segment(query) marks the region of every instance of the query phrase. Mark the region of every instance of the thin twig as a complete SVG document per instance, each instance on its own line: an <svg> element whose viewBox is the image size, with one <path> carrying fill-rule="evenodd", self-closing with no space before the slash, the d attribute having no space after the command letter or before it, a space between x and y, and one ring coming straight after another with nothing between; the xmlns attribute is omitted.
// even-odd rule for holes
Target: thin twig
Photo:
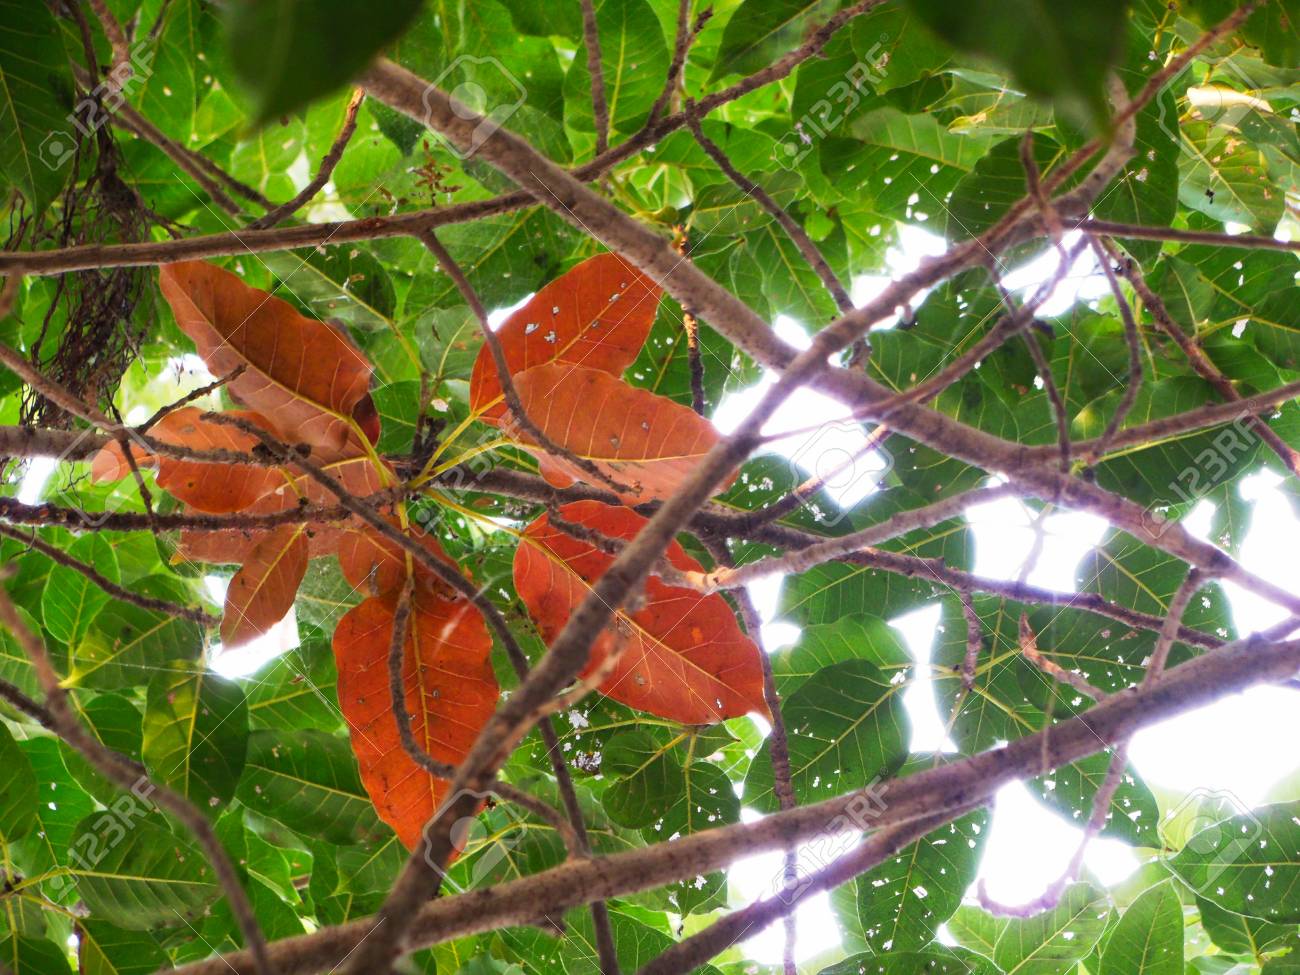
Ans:
<svg viewBox="0 0 1300 975"><path fill-rule="evenodd" d="M603 63L597 18L593 0L581 0L587 68L589 73L597 155L604 153L608 148L610 120L603 73Z"/></svg>
<svg viewBox="0 0 1300 975"><path fill-rule="evenodd" d="M114 598L153 612L160 612L170 616L191 621L205 627L217 624L220 619L201 609L181 606L164 599L133 592L107 578L92 566L82 562L41 539L34 530L30 534L0 521L0 534L19 542L39 552L56 563L81 574L103 591Z"/></svg>
<svg viewBox="0 0 1300 975"><path fill-rule="evenodd" d="M1241 394L1233 384L1216 366L1194 338L1194 325L1192 332L1185 331L1179 324L1174 322L1163 300L1152 290L1135 262L1125 259L1108 239L1102 238L1103 246L1150 314L1157 328L1176 343L1197 373L1214 387L1224 400L1234 402L1241 401ZM1251 416L1248 421L1251 430L1264 441L1295 476L1300 477L1300 452L1289 445L1270 427L1262 416Z"/></svg>
<svg viewBox="0 0 1300 975"><path fill-rule="evenodd" d="M227 375L215 380L188 393L173 403L162 406L149 418L135 429L135 433L144 434L167 415L204 397L238 378L247 368L247 363L241 363Z"/></svg>
<svg viewBox="0 0 1300 975"><path fill-rule="evenodd" d="M874 546L912 531L938 524L960 515L970 507L1013 494L1013 489L1007 483L970 490L921 507L900 512L864 529L839 537L821 541L780 556L768 556L737 568L721 567L707 573L693 572L682 573L680 584L708 593L724 589L737 589L752 581L776 573L799 573L819 564Z"/></svg>
<svg viewBox="0 0 1300 975"><path fill-rule="evenodd" d="M783 229L824 285L842 314L853 309L854 305L847 291L831 269L825 258L803 228L767 191L737 169L719 146L704 135L695 103L688 103L685 109L688 126L698 144L720 169L741 191L755 200Z"/></svg>
<svg viewBox="0 0 1300 975"><path fill-rule="evenodd" d="M682 325L687 344L688 363L692 396L692 408L699 415L704 416L706 411L703 364L698 319L688 307L682 306ZM689 253L687 231L680 225L674 228L674 245L680 255L685 259Z"/></svg>
<svg viewBox="0 0 1300 975"><path fill-rule="evenodd" d="M1165 671L1171 650L1177 639L1184 616L1193 597L1205 581L1205 576L1199 569L1191 568L1170 601L1165 622L1158 635L1156 646L1148 663L1148 669L1143 681L1143 687L1150 687Z"/></svg>
<svg viewBox="0 0 1300 975"><path fill-rule="evenodd" d="M356 89L347 104L342 125L338 134L327 152L322 158L315 175L292 199L276 207L249 224L249 229L258 230L269 229L297 211L315 196L329 181L356 129L358 111L364 98L364 91Z"/></svg>
<svg viewBox="0 0 1300 975"><path fill-rule="evenodd" d="M961 668L961 686L964 692L970 693L974 686L979 660L983 647L982 625L969 592L959 592L959 599L961 603L966 624L966 649Z"/></svg>
<svg viewBox="0 0 1300 975"><path fill-rule="evenodd" d="M540 904L553 913L591 901L649 889L724 867L740 857L775 850L825 834L826 827L862 803L861 790L746 822L712 828L664 843L586 860L576 860L512 881L421 904L402 949L406 951L471 934L534 921ZM1083 715L1066 720L1053 727L1049 760L1056 767L1078 761L1139 730L1254 685L1290 680L1300 668L1300 641L1274 643L1252 636L1174 667L1148 689L1136 688L1115 695ZM1005 783L1051 771L1043 766L1042 731L989 750L891 781L875 826L882 829L940 815L947 821L977 803L989 800ZM342 964L377 927L378 917L369 917L308 935L276 941L271 950L284 975L309 975ZM250 961L246 952L236 952L183 966L175 975L229 975L231 968L243 975Z"/></svg>
<svg viewBox="0 0 1300 975"><path fill-rule="evenodd" d="M1025 659L1050 676L1097 702L1107 697L1107 693L1093 685L1081 674L1065 669L1044 655L1037 645L1037 638L1029 624L1027 615L1022 612L1019 622L1019 648Z"/></svg>
<svg viewBox="0 0 1300 975"><path fill-rule="evenodd" d="M647 125L654 125L671 105L681 83L687 58L691 45L712 16L712 7L707 7L698 14L692 26L690 19L692 0L679 0L676 32L673 55L667 72L665 84L650 111Z"/></svg>
<svg viewBox="0 0 1300 975"><path fill-rule="evenodd" d="M11 631L30 659L46 699L45 703L61 737L85 757L95 769L116 785L137 795L142 792L184 825L197 839L210 861L260 975L275 975L276 971L268 954L267 943L239 879L239 875L207 817L187 799L166 786L153 782L135 765L103 745L81 725L69 703L66 692L41 639L26 626L7 592L0 585L0 621Z"/></svg>
<svg viewBox="0 0 1300 975"><path fill-rule="evenodd" d="M1121 427L1135 403L1143 385L1143 372L1141 358L1141 341L1137 324L1130 303L1124 294L1107 253L1096 237L1086 236L1102 268L1113 296L1117 304L1124 327L1126 341L1129 353L1128 379L1120 401L1107 426L1089 456L1103 455Z"/></svg>

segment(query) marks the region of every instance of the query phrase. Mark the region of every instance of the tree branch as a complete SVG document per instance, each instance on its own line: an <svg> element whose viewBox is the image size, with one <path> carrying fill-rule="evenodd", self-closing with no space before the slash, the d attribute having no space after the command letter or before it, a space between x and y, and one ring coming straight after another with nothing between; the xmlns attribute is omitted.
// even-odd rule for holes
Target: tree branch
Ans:
<svg viewBox="0 0 1300 975"><path fill-rule="evenodd" d="M1149 687L1121 691L1083 714L1053 726L1049 737L1042 731L997 748L888 783L884 808L876 824L881 829L945 813L949 817L989 797L1007 782L1038 775L1085 757L1145 727L1255 685L1290 680L1300 669L1300 640L1272 644L1249 637L1175 667ZM853 828L852 811L861 806L863 794L855 792L746 823L720 827L678 838L674 842L566 864L507 883L425 903L399 948L408 950L470 934L530 922L543 902L549 911L559 911L594 900L644 890L726 866L737 857L786 847L790 843ZM375 927L376 918L368 918L272 944L272 957L283 975L308 975L340 964ZM245 951L180 967L176 975L245 975L253 971Z"/></svg>

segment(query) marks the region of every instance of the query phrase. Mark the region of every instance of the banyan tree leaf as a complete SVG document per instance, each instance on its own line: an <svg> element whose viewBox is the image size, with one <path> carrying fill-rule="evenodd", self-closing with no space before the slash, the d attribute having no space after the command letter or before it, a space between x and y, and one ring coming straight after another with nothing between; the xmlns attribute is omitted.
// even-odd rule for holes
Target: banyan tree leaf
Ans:
<svg viewBox="0 0 1300 975"><path fill-rule="evenodd" d="M1071 8L1069 16L1061 16L1060 8L1044 0L1016 0L1008 5L990 0L961 5L948 4L940 0L909 0L906 7L938 35L957 48L989 60L1008 71L1016 82L1031 94L1052 98L1059 107L1076 116L1086 116L1100 129L1108 113L1104 91L1106 72L1122 57L1126 0L1109 0Z"/></svg>
<svg viewBox="0 0 1300 975"><path fill-rule="evenodd" d="M595 369L617 376L638 356L654 320L662 292L660 287L619 255L604 253L588 259L545 286L506 319L496 333L512 377L534 367L554 362ZM470 405L473 412L491 422L504 414L506 409L494 359L486 345L479 350L470 379Z"/></svg>
<svg viewBox="0 0 1300 975"><path fill-rule="evenodd" d="M939 927L952 916L976 874L990 819L988 810L977 810L928 834L884 862L832 893L832 902L851 947L863 947L881 957L923 949L932 942Z"/></svg>
<svg viewBox="0 0 1300 975"><path fill-rule="evenodd" d="M1270 178L1267 160L1257 147L1241 139L1239 134L1207 121L1191 120L1182 125L1183 145L1179 197L1183 204L1218 220L1242 223L1262 232L1270 232L1281 218L1284 208L1283 189Z"/></svg>
<svg viewBox="0 0 1300 975"><path fill-rule="evenodd" d="M228 647L244 643L266 632L289 613L306 570L308 558L308 543L305 525L282 525L253 546L228 587L221 629L223 645Z"/></svg>
<svg viewBox="0 0 1300 975"><path fill-rule="evenodd" d="M79 954L83 975L146 975L166 966L167 960L163 950L151 936L143 932L125 930L100 920L88 919L78 925Z"/></svg>
<svg viewBox="0 0 1300 975"><path fill-rule="evenodd" d="M417 0L400 0L377 9L362 7L349 0L331 0L325 3L284 0L269 4L249 0L233 4L226 15L232 63L242 82L254 93L257 123L261 124L297 109L345 84L407 27L421 7Z"/></svg>
<svg viewBox="0 0 1300 975"><path fill-rule="evenodd" d="M1169 863L1178 878L1201 897L1228 911L1279 924L1300 924L1300 802L1271 804L1207 826L1188 839L1183 849Z"/></svg>
<svg viewBox="0 0 1300 975"><path fill-rule="evenodd" d="M74 92L67 56L60 41L60 29L50 10L42 4L32 4L19 0L6 0L0 8L6 28L0 42L0 175L23 192L32 210L40 213L58 193L69 176L77 146L73 123L68 117L73 108Z"/></svg>
<svg viewBox="0 0 1300 975"><path fill-rule="evenodd" d="M853 955L822 970L818 975L999 975L1000 970L988 959L963 947L949 948L937 943L918 951L892 951L885 954L865 953Z"/></svg>
<svg viewBox="0 0 1300 975"><path fill-rule="evenodd" d="M532 367L514 378L522 410L551 441L580 460L587 461L621 486L619 496L629 504L668 499L699 465L707 453L723 439L711 423L689 407L628 384L602 370L556 362ZM541 473L550 483L563 488L577 479L597 481L594 475L568 458L537 446L526 429L518 429L514 436L537 455Z"/></svg>
<svg viewBox="0 0 1300 975"><path fill-rule="evenodd" d="M906 759L910 725L902 703L903 683L893 680L868 660L860 659L829 665L804 681L782 704L789 745L791 781L799 803L808 803L863 788L894 773ZM745 779L746 804L767 812L778 808L769 742L756 756Z"/></svg>
<svg viewBox="0 0 1300 975"><path fill-rule="evenodd" d="M67 566L55 565L51 569L41 596L42 618L46 631L59 642L74 646L85 636L95 618L110 600L110 596L84 574ZM67 548L67 555L81 563L89 565L102 576L115 583L120 582L120 573L114 549L103 535L92 532L76 540Z"/></svg>
<svg viewBox="0 0 1300 975"><path fill-rule="evenodd" d="M147 684L156 669L173 660L196 660L202 649L202 633L197 623L165 613L114 600L100 612L83 639L72 652L68 680L74 684L111 690ZM132 585L134 591L179 601L189 601L188 595L178 596L177 587L169 577L153 576Z"/></svg>
<svg viewBox="0 0 1300 975"><path fill-rule="evenodd" d="M66 954L50 940L19 935L12 935L0 942L0 963L17 975L21 973L39 973L51 975L59 975L70 971Z"/></svg>
<svg viewBox="0 0 1300 975"><path fill-rule="evenodd" d="M1199 896L1196 903L1201 925L1213 943L1224 951L1233 954L1257 957L1267 952L1278 949L1296 937L1295 925L1274 923L1230 912Z"/></svg>
<svg viewBox="0 0 1300 975"><path fill-rule="evenodd" d="M720 595L704 595L651 578L646 584L644 604L637 612L617 614L615 624L597 637L582 677L596 676L601 692L626 705L687 724L711 724L750 712L767 713L757 647L739 628L733 611ZM522 535L514 562L515 587L548 642L552 641L615 558L592 543L563 532L545 514L533 522ZM558 509L558 517L609 538L632 540L647 521L632 510L593 502L573 502ZM675 542L669 546L666 557L679 571L703 571ZM601 670L606 658L619 654L609 673Z"/></svg>
<svg viewBox="0 0 1300 975"><path fill-rule="evenodd" d="M669 62L669 54L661 25L651 4L645 0L599 0L594 5L602 56L602 69L610 125L615 133L632 133L644 122L652 105L662 89ZM564 121L568 128L582 133L595 132L591 100L591 76L588 70L585 50L580 50L570 66L564 80Z"/></svg>
<svg viewBox="0 0 1300 975"><path fill-rule="evenodd" d="M414 848L425 824L451 785L417 765L404 749L392 705L388 666L396 609L396 598L374 596L361 603L342 618L332 641L339 674L338 694L366 789L382 819L394 828L405 845ZM416 590L411 601L402 672L414 740L435 760L453 765L462 761L495 708L499 690L488 659L492 643L480 611L463 599L456 602Z"/></svg>
<svg viewBox="0 0 1300 975"><path fill-rule="evenodd" d="M19 839L37 825L37 806L38 786L32 767L7 728L0 727L0 841L7 843Z"/></svg>
<svg viewBox="0 0 1300 975"><path fill-rule="evenodd" d="M71 873L78 894L96 917L127 930L146 931L175 924L177 919L195 921L221 894L213 869L198 845L171 832L159 813L148 812L143 802L125 807L130 814L114 810L92 813L78 824L70 845L75 854Z"/></svg>
<svg viewBox="0 0 1300 975"><path fill-rule="evenodd" d="M615 734L602 748L601 774L613 780L603 795L605 810L618 825L640 829L653 839L665 839L739 821L740 802L721 767L706 761L712 748L707 737L690 730L677 731L636 729Z"/></svg>
<svg viewBox="0 0 1300 975"><path fill-rule="evenodd" d="M363 435L372 442L378 437L377 420L368 392L371 364L340 329L302 316L284 300L247 285L227 271L203 262L184 262L163 266L159 283L181 329L194 340L198 352L213 373L225 377L243 369L226 384L230 392L248 406L264 415L290 443L305 442L334 452Z"/></svg>
<svg viewBox="0 0 1300 975"><path fill-rule="evenodd" d="M180 660L159 669L149 684L143 727L142 759L153 778L192 800L198 808L212 816L233 797L243 770L248 737L248 716L243 691L234 683Z"/></svg>
<svg viewBox="0 0 1300 975"><path fill-rule="evenodd" d="M1076 883L1067 888L1054 908L1028 918L1012 918L1004 923L994 947L993 961L1005 972L1020 975L1051 975L1068 970L1069 966L1087 956L1105 929L1111 911L1106 897L1088 883Z"/></svg>
<svg viewBox="0 0 1300 975"><path fill-rule="evenodd" d="M228 513L249 507L284 481L284 475L277 468L264 465L192 461L165 455L154 455L139 443L127 442L138 467L157 466L157 484L179 500L202 512ZM171 411L149 430L150 436L165 444L203 451L226 451L245 455L260 443L257 437L234 426L205 418L203 410L187 406ZM130 466L120 443L112 442L97 454L92 465L92 474L96 481L116 481L130 476ZM267 431L274 427L266 418L248 411L231 411L227 414Z"/></svg>
<svg viewBox="0 0 1300 975"><path fill-rule="evenodd" d="M871 662L892 680L898 674L907 674L913 661L898 632L881 619L863 614L843 616L831 623L810 625L803 628L796 645L772 654L772 667L778 690L782 696L791 694L825 667L850 660L865 659Z"/></svg>
<svg viewBox="0 0 1300 975"><path fill-rule="evenodd" d="M1182 905L1174 883L1170 880L1159 884L1146 891L1125 911L1109 936L1101 957L1100 975L1181 975L1184 971L1184 926Z"/></svg>
<svg viewBox="0 0 1300 975"><path fill-rule="evenodd" d="M834 9L834 4L820 0L745 0L733 12L726 26L714 64L711 79L716 80L733 73L749 74L767 65L797 43L804 27L813 19Z"/></svg>
<svg viewBox="0 0 1300 975"><path fill-rule="evenodd" d="M237 793L241 803L305 836L342 844L363 842L379 834L379 826L357 771L356 762L344 739L312 729L289 734L267 730L254 730L249 736L244 770Z"/></svg>

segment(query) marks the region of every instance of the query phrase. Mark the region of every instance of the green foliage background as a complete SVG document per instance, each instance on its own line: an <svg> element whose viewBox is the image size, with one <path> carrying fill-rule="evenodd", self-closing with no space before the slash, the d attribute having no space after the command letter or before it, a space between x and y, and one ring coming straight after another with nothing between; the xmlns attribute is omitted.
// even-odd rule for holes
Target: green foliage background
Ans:
<svg viewBox="0 0 1300 975"><path fill-rule="evenodd" d="M956 239L981 232L1025 192L1018 144L1028 128L1045 175L1106 124L1105 75L1114 67L1130 92L1234 6L1229 0L1099 2L895 0L855 19L794 73L714 111L703 130L796 217L842 279L881 272L904 224ZM77 708L94 735L203 807L241 870L262 927L274 939L369 915L379 907L406 854L367 800L336 704L329 633L357 597L332 564L313 563L297 605L300 646L238 680L211 673L212 633L114 599L41 554L6 538L0 556L15 572L4 584L55 653ZM423 77L514 107L504 124L562 165L590 160L596 138L578 0L385 3L232 0L224 12L201 0L107 0L150 70L126 98L164 133L277 203L293 196L337 135L352 75L379 49ZM1046 915L1008 921L962 901L979 864L988 813L970 813L834 893L845 957L818 960L828 974L950 972L1112 975L1295 971L1300 950L1300 793L1259 811L1217 810L1267 841L1240 848L1209 836L1198 844L1161 825L1180 798L1157 794L1132 772L1118 792L1107 831L1150 862L1116 890L1075 884ZM1110 691L1138 682L1155 639L1077 608L1023 606L993 595L974 600L986 637L972 694L959 686L966 634L960 602L933 582L835 562L786 579L779 609L803 634L773 661L790 731L796 797L806 803L945 761L909 752L903 691L928 680L962 755L1028 734L1090 705L1066 689L1049 687L1018 653L1017 623L1023 610L1054 660ZM0 958L14 973L140 974L234 949L241 939L204 856L163 814L114 790L61 741L10 710L0 723ZM1300 151L1300 3L1270 0L1238 34L1214 45L1138 116L1138 153L1093 209L1099 219L1181 228L1294 234ZM456 288L417 241L399 237L224 259L239 276L346 328L375 362L387 453L410 451L424 372L436 410L462 416L478 331ZM597 852L624 850L775 809L769 748L749 719L688 729L597 699L557 722ZM763 316L789 315L813 331L835 317L833 302L785 234L679 129L617 166L602 187L619 206L664 232L685 226L696 263ZM89 220L64 194L93 176L90 148L49 167L48 134L70 132L74 69L85 60L76 24L38 0L0 0L0 173L15 247L51 247L60 219ZM1294 254L1135 241L1127 246L1179 323L1244 395L1300 378ZM489 198L509 188L500 175L371 100L330 184L299 217L312 220L372 217ZM510 306L601 246L544 208L530 208L446 228L442 237L490 308ZM1277 458L1253 447L1191 497L1172 490L1216 445L1211 431L1125 452L1095 467L1096 483L1177 517L1204 497L1217 505L1215 540L1235 553L1250 519L1236 482ZM684 87L695 98L772 63L840 5L826 0L720 0L691 51ZM1051 319L1037 333L1077 437L1097 436L1122 394L1128 349L1109 296ZM676 1L597 0L613 144L638 131L663 87L675 39ZM870 375L901 391L980 338L1000 314L988 277L969 272L932 291L903 328L873 335ZM1020 444L1053 444L1055 424L1027 351L1009 344L934 402L936 410ZM591 919L575 909L562 938L528 927L458 939L405 960L409 972L595 972ZM124 586L216 610L200 568L173 562L168 537L42 528L41 537ZM825 498L786 521L833 536L973 486L983 472L895 435L886 444L895 465L883 488L835 522ZM153 144L115 130L119 175L153 214L150 236L216 234L239 227ZM621 965L630 972L728 904L726 878L712 875L610 904ZM1115 531L1078 567L1078 588L1161 615L1187 568ZM564 859L562 842L544 822L496 808L451 879L478 885L537 871ZM187 346L150 284L130 315L142 338L111 399L127 416L146 415L175 396L165 378ZM1129 426L1216 400L1169 340L1140 322L1145 380ZM437 531L541 653L509 584L510 539L453 515ZM692 393L680 308L668 299L629 380L689 405ZM28 279L0 335L14 349L54 348L73 323L57 277ZM1094 756L1032 786L1067 821L1086 819L1107 762ZM57 469L46 496L93 510L142 510L133 484L92 486L81 464ZM762 370L706 326L704 365L708 406L755 381ZM918 673L888 620L934 602L943 605L932 674ZM755 457L723 502L747 510L778 499L795 481L783 459ZM947 522L886 546L970 569L973 545L964 521ZM555 787L541 745L530 739L506 766L506 778L552 797ZM1186 622L1222 638L1234 634L1226 599L1216 587ZM32 670L9 634L0 634L0 677L35 694ZM1300 412L1287 402L1268 421L1289 444L1300 448ZM22 389L0 374L0 423L20 422ZM527 506L484 495L475 510L519 520ZM715 960L716 971L754 971L735 948ZM11 463L3 492L15 494L23 467ZM499 463L529 469L527 459L506 452Z"/></svg>

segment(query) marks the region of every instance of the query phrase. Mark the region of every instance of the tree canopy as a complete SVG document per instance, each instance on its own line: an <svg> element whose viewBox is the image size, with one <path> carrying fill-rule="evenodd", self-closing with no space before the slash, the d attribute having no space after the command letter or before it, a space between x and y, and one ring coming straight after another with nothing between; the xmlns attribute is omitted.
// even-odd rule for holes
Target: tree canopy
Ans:
<svg viewBox="0 0 1300 975"><path fill-rule="evenodd" d="M1151 787L1127 759L1135 731L1259 684L1300 687L1300 592L1241 563L1252 512L1240 482L1269 469L1292 499L1299 485L1300 5L1296 0L716 0L389 0L0 0L0 187L8 223L0 273L0 971L21 975L412 973L901 975L1283 975L1300 970L1300 796L1293 776L1265 803ZM1017 781L1081 835L1067 871L1030 904L997 904L976 881L998 788ZM970 508L1009 497L1029 511L1040 538L1012 577L977 574ZM1047 517L1066 511L1098 515L1108 526L1063 592L1032 583ZM841 944L797 965L793 912L828 891ZM933 696L952 750L917 751L903 696L920 684ZM1083 868L1095 837L1127 843L1142 867L1108 888ZM775 850L784 865L749 903L727 880L737 860ZM1261 633L1238 632L1225 585L1271 602L1284 619ZM842 406L778 439L768 423L809 390ZM919 661L892 621L936 606L931 662ZM783 964L747 959L742 940L786 920ZM792 645L765 646L760 620L775 616L799 628ZM746 391L751 408L734 426L717 423L723 398ZM1081 274L1100 288L1060 311L1059 288ZM781 576L779 605L756 607L750 583ZM1298 764L1294 742L1270 749L1280 779ZM920 229L942 245L916 261L904 245ZM1185 520L1210 506L1208 537Z"/></svg>

